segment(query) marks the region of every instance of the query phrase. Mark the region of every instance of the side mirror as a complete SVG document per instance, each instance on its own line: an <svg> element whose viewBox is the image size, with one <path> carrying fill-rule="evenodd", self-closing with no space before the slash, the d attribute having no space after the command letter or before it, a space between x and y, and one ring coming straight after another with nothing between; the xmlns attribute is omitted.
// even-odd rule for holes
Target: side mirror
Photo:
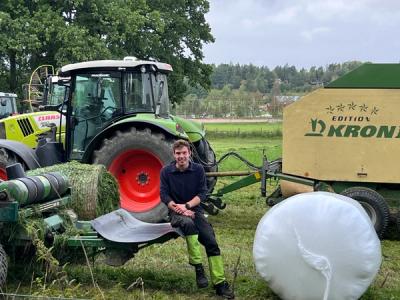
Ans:
<svg viewBox="0 0 400 300"><path fill-rule="evenodd" d="M45 111L55 111L61 113L63 112L61 110L63 106L63 103L60 104L56 105L46 105L39 107L41 108Z"/></svg>
<svg viewBox="0 0 400 300"><path fill-rule="evenodd" d="M1 106L6 106L7 104L7 99L5 98L1 98L0 102Z"/></svg>
<svg viewBox="0 0 400 300"><path fill-rule="evenodd" d="M69 87L70 85L71 80L68 77L68 79L66 78L62 78L64 79L59 79L57 82L57 84L61 86L65 86Z"/></svg>

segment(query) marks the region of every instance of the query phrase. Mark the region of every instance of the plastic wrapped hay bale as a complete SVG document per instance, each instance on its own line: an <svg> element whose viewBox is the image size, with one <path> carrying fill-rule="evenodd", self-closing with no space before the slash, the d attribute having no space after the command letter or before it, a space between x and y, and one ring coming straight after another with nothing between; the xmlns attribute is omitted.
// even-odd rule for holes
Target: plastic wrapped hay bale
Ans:
<svg viewBox="0 0 400 300"><path fill-rule="evenodd" d="M48 172L52 172L56 171L61 173L67 177L71 186L71 194L72 202L70 206L77 214L80 220L88 220L93 219L101 215L111 212L119 207L119 196L118 185L115 179L111 173L109 173L103 165L94 165L82 164L73 160L72 162L61 164L33 170L26 173L29 175L36 175Z"/></svg>
<svg viewBox="0 0 400 300"><path fill-rule="evenodd" d="M328 300L358 299L365 291L371 283L378 272L381 262L381 252L380 241L368 216L360 205L352 199L341 195L323 192L299 194L289 198L270 209L258 224L253 247L253 255L257 271L268 283L271 289L283 299L288 300L294 299L299 300Z"/></svg>

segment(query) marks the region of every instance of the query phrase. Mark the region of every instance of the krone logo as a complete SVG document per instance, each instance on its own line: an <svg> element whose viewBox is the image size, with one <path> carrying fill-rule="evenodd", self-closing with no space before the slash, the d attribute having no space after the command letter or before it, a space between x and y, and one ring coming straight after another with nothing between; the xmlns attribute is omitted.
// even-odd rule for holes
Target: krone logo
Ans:
<svg viewBox="0 0 400 300"><path fill-rule="evenodd" d="M317 119L311 119L311 132L305 134L305 136L323 136L323 133L326 128L326 126L325 122L316 118Z"/></svg>

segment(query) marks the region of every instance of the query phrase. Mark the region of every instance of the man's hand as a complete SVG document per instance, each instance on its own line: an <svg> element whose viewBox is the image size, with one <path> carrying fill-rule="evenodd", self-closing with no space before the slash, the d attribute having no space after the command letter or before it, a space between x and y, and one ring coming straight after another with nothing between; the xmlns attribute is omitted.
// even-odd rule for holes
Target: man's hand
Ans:
<svg viewBox="0 0 400 300"><path fill-rule="evenodd" d="M178 214L183 214L180 211L179 204L177 204L173 201L170 201L168 204L168 208Z"/></svg>
<svg viewBox="0 0 400 300"><path fill-rule="evenodd" d="M176 212L176 203L174 201L170 201L168 204L168 208Z"/></svg>
<svg viewBox="0 0 400 300"><path fill-rule="evenodd" d="M185 204L177 204L173 201L170 201L168 204L168 208L172 210L176 213L179 214L193 218L195 217L195 213L193 211L186 209Z"/></svg>
<svg viewBox="0 0 400 300"><path fill-rule="evenodd" d="M185 206L185 204L175 204L175 211L180 214L184 214L187 210Z"/></svg>
<svg viewBox="0 0 400 300"><path fill-rule="evenodd" d="M186 210L183 214L185 216L187 216L193 219L195 218L195 214L194 212L190 210Z"/></svg>
<svg viewBox="0 0 400 300"><path fill-rule="evenodd" d="M194 219L195 215L195 213L191 210L186 208L185 204L176 204L178 213L191 218Z"/></svg>

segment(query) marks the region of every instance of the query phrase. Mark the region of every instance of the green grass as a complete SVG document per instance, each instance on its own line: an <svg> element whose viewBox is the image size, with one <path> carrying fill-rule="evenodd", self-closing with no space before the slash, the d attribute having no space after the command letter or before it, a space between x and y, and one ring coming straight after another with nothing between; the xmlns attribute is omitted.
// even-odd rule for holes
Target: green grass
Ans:
<svg viewBox="0 0 400 300"><path fill-rule="evenodd" d="M281 129L283 123L279 122L274 123L262 122L245 122L237 123L233 122L231 123L205 123L205 127L207 131L235 131L239 130L244 132L247 131L257 131L255 130L271 131L279 129Z"/></svg>
<svg viewBox="0 0 400 300"><path fill-rule="evenodd" d="M265 154L268 160L274 160L282 156L281 138L245 138L247 139L240 138L220 138L218 139L211 139L209 140L215 152L218 160L223 154L230 152L236 152L254 164L260 166L262 163L263 153ZM229 170L246 169L243 164L234 158L229 158L223 161L219 168L222 170Z"/></svg>
<svg viewBox="0 0 400 300"><path fill-rule="evenodd" d="M205 126L207 133L208 138L216 138L233 137L244 138L251 137L249 138L262 137L269 138L278 137L282 137L282 123L276 123L259 122L255 123L205 123Z"/></svg>
<svg viewBox="0 0 400 300"><path fill-rule="evenodd" d="M87 298L102 299L101 292L108 299L217 299L212 288L200 290L196 288L193 268L187 262L185 241L180 238L161 245L153 245L138 252L135 257L122 267L114 268L105 265L101 262L102 256L97 260L93 267L94 277L99 286L101 291L93 286L88 266L76 265L68 265L65 269L68 275L68 282L58 280L54 282L49 280L44 284L45 275L38 273L33 278L39 278L32 283L32 273L11 271L6 289L7 292L32 293L51 296L72 295L78 298ZM238 299L277 299L264 281L255 270L252 257L252 247L254 235L258 222L267 210L265 199L260 196L259 183L226 195L225 200L229 206L217 216L210 216L209 219L215 230L225 263L226 274L229 281L233 281L235 267L239 259L238 273L235 283L235 292ZM400 299L400 245L398 240L386 240L382 242L383 264L377 276L372 285L361 299L365 300L380 299ZM227 151L237 151L255 164L261 164L262 152L264 148L269 159L275 159L281 156L281 139L250 138L246 139L225 138L209 140L219 157ZM228 159L220 165L220 170L228 170L247 169L243 164L235 159ZM218 188L233 181L233 178L223 178L218 181Z"/></svg>

